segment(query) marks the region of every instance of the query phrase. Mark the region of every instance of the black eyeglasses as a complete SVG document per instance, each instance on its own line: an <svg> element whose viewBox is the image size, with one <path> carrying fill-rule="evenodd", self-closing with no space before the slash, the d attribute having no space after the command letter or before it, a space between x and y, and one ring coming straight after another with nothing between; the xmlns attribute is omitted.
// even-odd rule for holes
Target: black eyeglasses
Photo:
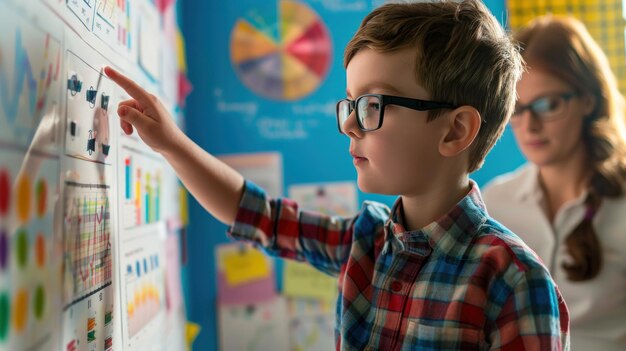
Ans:
<svg viewBox="0 0 626 351"><path fill-rule="evenodd" d="M442 102L429 101L417 99L379 94L365 94L353 100L347 99L343 99L338 102L336 106L336 113L339 132L344 134L343 125L353 111L355 111L358 127L364 132L376 130L382 126L385 107L388 105L397 105L420 111L424 111L445 108L457 108L454 104Z"/></svg>
<svg viewBox="0 0 626 351"><path fill-rule="evenodd" d="M510 123L512 127L517 127L521 122L524 111L529 110L534 117L540 121L547 122L557 120L567 115L565 113L567 102L580 94L573 92L565 92L563 93L555 93L546 95L538 98L526 105L516 105L513 113L510 119Z"/></svg>

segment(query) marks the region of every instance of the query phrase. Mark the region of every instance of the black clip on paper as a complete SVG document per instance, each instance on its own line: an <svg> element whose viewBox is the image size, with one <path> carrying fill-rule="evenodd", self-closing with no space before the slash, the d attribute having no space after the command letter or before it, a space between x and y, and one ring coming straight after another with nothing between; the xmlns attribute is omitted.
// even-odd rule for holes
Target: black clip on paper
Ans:
<svg viewBox="0 0 626 351"><path fill-rule="evenodd" d="M89 103L89 106L94 109L97 96L97 90L92 87L94 86L92 86L87 90L86 94L86 98Z"/></svg>
<svg viewBox="0 0 626 351"><path fill-rule="evenodd" d="M77 131L77 122L73 120L70 123L70 135L72 138L73 139L75 138Z"/></svg>
<svg viewBox="0 0 626 351"><path fill-rule="evenodd" d="M110 145L108 144L103 144L105 143L101 144L102 150L102 152L106 158L109 154L110 150Z"/></svg>
<svg viewBox="0 0 626 351"><path fill-rule="evenodd" d="M88 137L87 150L89 155L93 155L91 154L96 151L96 140L93 136L93 131L91 130L89 130Z"/></svg>
<svg viewBox="0 0 626 351"><path fill-rule="evenodd" d="M106 96L103 92L101 99L101 108L105 110L106 111L108 111L109 98L110 98L107 94Z"/></svg>
<svg viewBox="0 0 626 351"><path fill-rule="evenodd" d="M82 90L82 82L78 80L77 74L73 74L67 81L67 87L70 92L71 95L74 96Z"/></svg>

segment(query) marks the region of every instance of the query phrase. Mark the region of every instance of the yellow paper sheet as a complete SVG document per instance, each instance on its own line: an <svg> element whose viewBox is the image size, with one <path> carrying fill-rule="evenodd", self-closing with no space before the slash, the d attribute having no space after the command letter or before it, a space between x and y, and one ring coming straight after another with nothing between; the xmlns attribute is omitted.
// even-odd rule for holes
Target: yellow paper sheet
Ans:
<svg viewBox="0 0 626 351"><path fill-rule="evenodd" d="M193 343L197 337L201 330L201 326L198 324L191 322L187 322L186 327L186 334L187 350L189 351L193 349Z"/></svg>
<svg viewBox="0 0 626 351"><path fill-rule="evenodd" d="M232 252L225 255L223 263L227 281L230 285L234 286L269 277L270 269L267 257L258 250L246 248L242 246L242 250L236 252Z"/></svg>
<svg viewBox="0 0 626 351"><path fill-rule="evenodd" d="M310 265L291 261L285 261L283 282L284 290L284 294L288 296L321 299L327 301L333 301L337 295L337 278L325 274L317 270Z"/></svg>

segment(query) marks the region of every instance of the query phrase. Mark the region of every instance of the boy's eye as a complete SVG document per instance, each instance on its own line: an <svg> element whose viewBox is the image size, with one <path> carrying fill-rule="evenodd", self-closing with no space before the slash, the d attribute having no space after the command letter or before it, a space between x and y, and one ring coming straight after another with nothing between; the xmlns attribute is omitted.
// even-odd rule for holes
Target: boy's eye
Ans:
<svg viewBox="0 0 626 351"><path fill-rule="evenodd" d="M363 97L358 103L359 113L363 114L362 118L363 117L372 117L377 114L380 110L380 102L378 99L371 97Z"/></svg>

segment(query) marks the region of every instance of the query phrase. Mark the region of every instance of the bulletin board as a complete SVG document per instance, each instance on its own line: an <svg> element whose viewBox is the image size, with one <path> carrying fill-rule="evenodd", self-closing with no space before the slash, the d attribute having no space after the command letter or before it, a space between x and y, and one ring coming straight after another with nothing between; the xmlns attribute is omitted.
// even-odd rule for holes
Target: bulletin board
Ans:
<svg viewBox="0 0 626 351"><path fill-rule="evenodd" d="M103 74L103 66L110 65L139 81L143 86L161 97L179 123L179 70L176 47L176 8L172 2L164 4L141 0L25 0L21 1L1 0L0 5L0 158L0 350L93 350L184 349L185 311L181 291L178 231L180 225L179 182L163 159L144 144L136 135L128 136L121 132L116 112L118 103L128 97Z"/></svg>

